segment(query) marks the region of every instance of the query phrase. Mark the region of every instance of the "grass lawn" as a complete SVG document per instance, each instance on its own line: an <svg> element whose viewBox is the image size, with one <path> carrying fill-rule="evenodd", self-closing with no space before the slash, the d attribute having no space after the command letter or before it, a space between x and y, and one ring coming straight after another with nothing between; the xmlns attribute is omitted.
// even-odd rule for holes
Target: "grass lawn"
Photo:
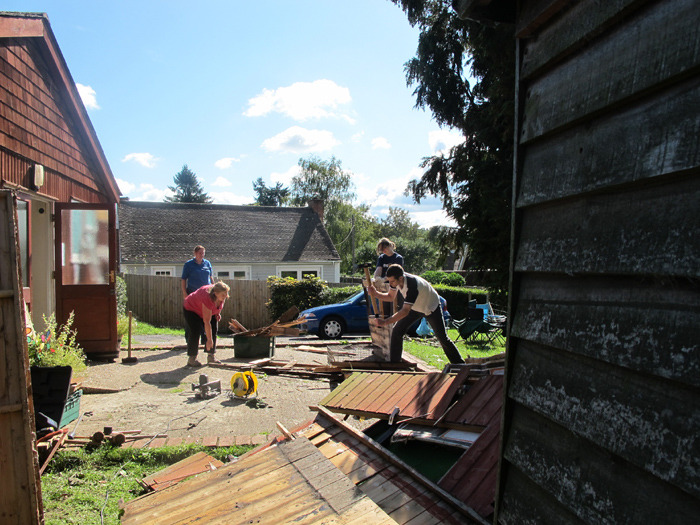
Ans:
<svg viewBox="0 0 700 525"><path fill-rule="evenodd" d="M62 450L53 458L41 479L41 486L46 525L75 524L85 525L100 524L120 524L119 499L127 502L145 493L137 481L201 450L226 463L229 455L240 456L253 446L240 446L212 449L196 445L188 445L151 449L115 448L106 444L94 449Z"/></svg>
<svg viewBox="0 0 700 525"><path fill-rule="evenodd" d="M431 365L441 369L448 363L448 361L441 347L434 337L424 339L418 338L404 339L404 351L409 353L421 359ZM474 344L466 344L461 339L455 343L463 358L478 358L487 357L505 352L505 344L501 343L496 343L484 344L480 343ZM456 329L450 329L447 336L454 341L457 337L458 333Z"/></svg>

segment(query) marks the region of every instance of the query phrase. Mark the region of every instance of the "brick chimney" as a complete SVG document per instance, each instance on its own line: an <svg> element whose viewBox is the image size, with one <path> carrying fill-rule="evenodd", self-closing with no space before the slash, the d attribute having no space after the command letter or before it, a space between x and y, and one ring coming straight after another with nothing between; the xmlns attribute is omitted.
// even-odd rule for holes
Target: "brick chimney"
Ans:
<svg viewBox="0 0 700 525"><path fill-rule="evenodd" d="M319 216L321 223L323 223L324 215L324 201L319 198L313 198L308 201L308 206Z"/></svg>

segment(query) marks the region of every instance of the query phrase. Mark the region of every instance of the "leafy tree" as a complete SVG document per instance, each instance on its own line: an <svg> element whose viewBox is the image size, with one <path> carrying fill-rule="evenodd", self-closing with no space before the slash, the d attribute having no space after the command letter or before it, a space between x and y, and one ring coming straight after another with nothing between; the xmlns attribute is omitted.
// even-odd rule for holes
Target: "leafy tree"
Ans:
<svg viewBox="0 0 700 525"><path fill-rule="evenodd" d="M415 238L424 234L418 224L412 221L407 210L400 208L390 207L386 218L380 221L381 236L390 238L394 243L398 237L410 238Z"/></svg>
<svg viewBox="0 0 700 525"><path fill-rule="evenodd" d="M354 185L351 180L351 174L342 170L341 161L332 156L330 160L323 160L316 156L312 156L307 159L300 159L298 163L302 172L292 178L291 191L291 203L295 206L305 206L310 198L315 197L322 199L327 205L333 202L352 202L356 196L353 191Z"/></svg>
<svg viewBox="0 0 700 525"><path fill-rule="evenodd" d="M190 170L185 163L180 171L174 177L174 181L175 185L167 187L175 194L171 197L165 197L164 202L193 203L210 203L214 200L206 194L200 184L195 173Z"/></svg>
<svg viewBox="0 0 700 525"><path fill-rule="evenodd" d="M391 0L406 12L410 24L421 29L416 57L408 61L405 67L407 83L415 86L416 106L430 109L438 124L458 129L466 140L452 149L449 154L424 159L422 167L427 168L421 179L412 181L407 188L417 202L427 195L435 195L441 198L445 212L457 222L459 229L453 240L458 247L464 241L468 246L470 260L475 268L495 270L495 280L490 284L492 288L506 289L508 280L513 152L515 61L512 26L484 25L471 20L460 20L452 7L452 0ZM471 84L466 68L476 80Z"/></svg>
<svg viewBox="0 0 700 525"><path fill-rule="evenodd" d="M274 187L267 187L261 177L253 182L253 188L257 196L256 195L255 204L262 206L282 206L288 199L290 192L288 188L283 187L282 182L277 182Z"/></svg>

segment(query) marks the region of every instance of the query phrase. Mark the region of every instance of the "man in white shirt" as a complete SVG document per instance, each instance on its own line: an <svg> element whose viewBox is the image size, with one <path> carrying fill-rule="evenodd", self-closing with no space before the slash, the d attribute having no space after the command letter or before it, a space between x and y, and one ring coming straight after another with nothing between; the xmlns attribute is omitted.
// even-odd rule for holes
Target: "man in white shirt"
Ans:
<svg viewBox="0 0 700 525"><path fill-rule="evenodd" d="M406 273L400 265L392 264L387 269L386 276L390 289L387 293L379 292L371 283L368 288L369 294L382 300L392 301L400 293L404 300L402 308L391 316L385 319L370 319L370 322L378 326L385 326L396 322L391 335L390 350L390 362L401 362L403 347L403 338L407 330L414 322L422 317L426 318L448 359L452 364L465 363L454 343L447 336L438 293L429 282L418 276Z"/></svg>

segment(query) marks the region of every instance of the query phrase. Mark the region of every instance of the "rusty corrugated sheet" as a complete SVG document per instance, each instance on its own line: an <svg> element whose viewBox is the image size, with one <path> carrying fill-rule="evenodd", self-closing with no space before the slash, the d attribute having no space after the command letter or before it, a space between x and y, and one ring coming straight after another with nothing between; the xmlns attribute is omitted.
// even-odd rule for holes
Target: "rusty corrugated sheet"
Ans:
<svg viewBox="0 0 700 525"><path fill-rule="evenodd" d="M388 459L393 456L387 451L380 453L374 448L370 439L358 432L343 428L338 420L319 414L311 425L299 433L307 438L341 471L397 523L414 525L483 523L473 510L459 504L456 498L444 495L438 486L420 479L420 475L398 460L398 465Z"/></svg>
<svg viewBox="0 0 700 525"><path fill-rule="evenodd" d="M497 475L498 451L500 432L500 419L503 397L503 375L487 375L475 381L468 369L463 369L457 375L389 373L367 372L355 373L320 403L332 411L388 419L396 406L399 410L395 420L411 419L412 423L432 425L437 422L442 426L458 429L482 431L480 436L441 479L439 486L483 516L490 516L493 512ZM465 394L459 397L460 389L469 386Z"/></svg>
<svg viewBox="0 0 700 525"><path fill-rule="evenodd" d="M395 524L393 520L363 493L305 438L299 438L293 441L285 442L211 472L202 474L173 486L137 499L127 504L121 521L124 525L147 524L171 524L198 522L207 524L266 523L284 523L293 522L298 524L327 523L341 524L364 523Z"/></svg>
<svg viewBox="0 0 700 525"><path fill-rule="evenodd" d="M225 464L203 452L199 452L191 456L149 476L143 478L142 483L145 486L155 491L160 490L175 484L191 476L218 469Z"/></svg>

